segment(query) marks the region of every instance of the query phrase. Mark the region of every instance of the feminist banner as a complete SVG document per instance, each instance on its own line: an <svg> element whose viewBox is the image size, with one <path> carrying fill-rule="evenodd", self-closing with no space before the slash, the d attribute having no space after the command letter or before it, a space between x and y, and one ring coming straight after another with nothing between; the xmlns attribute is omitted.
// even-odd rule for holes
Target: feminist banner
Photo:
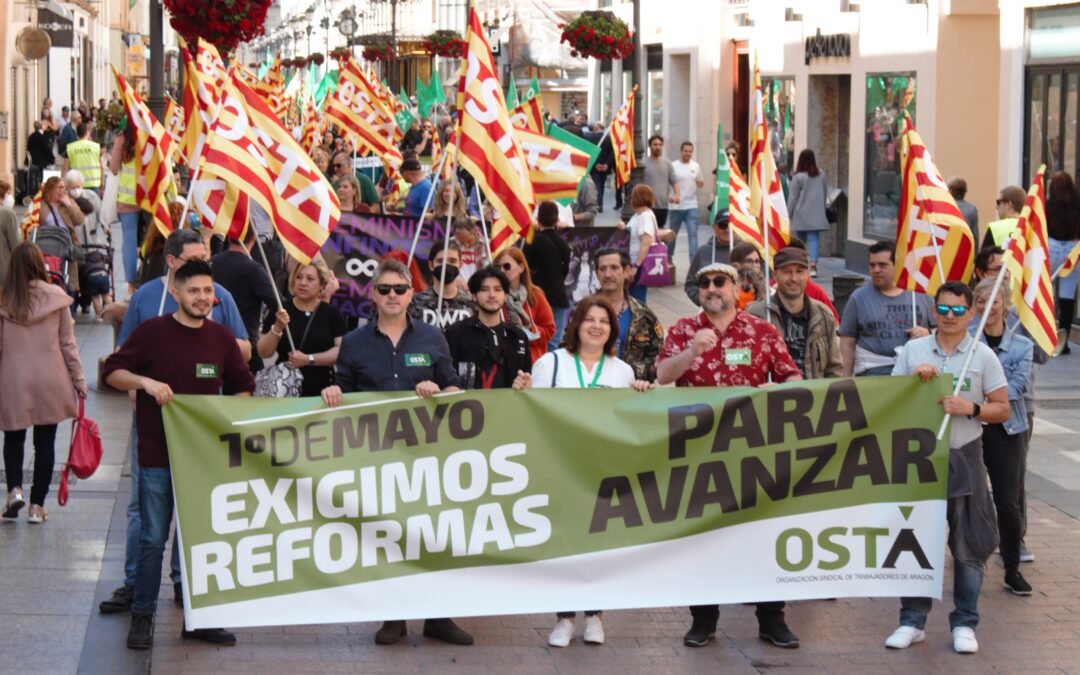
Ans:
<svg viewBox="0 0 1080 675"><path fill-rule="evenodd" d="M374 307L370 299L371 276L382 257L392 250L408 252L418 224L417 218L378 214L363 215L343 213L337 226L322 249L323 256L341 285L331 301L344 315L366 319L371 318ZM595 292L598 287L591 266L591 253L602 247L628 248L630 233L614 228L591 228L569 228L559 232L570 244L572 252L571 270L566 282L568 290L573 291L575 300ZM427 273L428 253L433 243L445 239L446 221L441 219L426 222L420 234L415 258L423 274Z"/></svg>
<svg viewBox="0 0 1080 675"><path fill-rule="evenodd" d="M349 622L430 617L532 613L600 607L611 609L855 596L940 596L943 583L948 445L934 438L948 381L882 377L801 382L764 388L663 388L639 394L630 390L468 391L421 400L403 392L347 395L341 408L327 409L318 398L289 399L177 396L163 411L170 449L183 564L186 625L190 628ZM415 354L418 365L431 355Z"/></svg>

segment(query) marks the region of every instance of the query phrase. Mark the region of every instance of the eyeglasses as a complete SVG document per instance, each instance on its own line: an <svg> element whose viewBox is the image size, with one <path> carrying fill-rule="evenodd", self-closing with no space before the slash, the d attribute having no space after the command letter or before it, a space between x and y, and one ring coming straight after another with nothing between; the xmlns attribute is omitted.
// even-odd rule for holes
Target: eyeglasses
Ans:
<svg viewBox="0 0 1080 675"><path fill-rule="evenodd" d="M995 203L998 205L1008 203L1008 200L1006 199L997 199Z"/></svg>
<svg viewBox="0 0 1080 675"><path fill-rule="evenodd" d="M937 314L944 317L948 315L951 310L954 317L961 317L965 315L969 308L964 305L958 305L936 304L935 309Z"/></svg>
<svg viewBox="0 0 1080 675"><path fill-rule="evenodd" d="M346 164L342 163L335 163L331 166L336 169L346 166Z"/></svg>
<svg viewBox="0 0 1080 675"><path fill-rule="evenodd" d="M513 269L513 263L508 262L501 264L501 268L505 271L509 271Z"/></svg>
<svg viewBox="0 0 1080 675"><path fill-rule="evenodd" d="M405 295L411 288L408 284L377 284L374 289L381 295L385 296L389 295L392 290L396 295L401 296Z"/></svg>
<svg viewBox="0 0 1080 675"><path fill-rule="evenodd" d="M725 287L729 281L731 281L729 277L722 275L717 275L719 276L701 278L697 282L699 289L703 290L708 289L710 285L718 289Z"/></svg>

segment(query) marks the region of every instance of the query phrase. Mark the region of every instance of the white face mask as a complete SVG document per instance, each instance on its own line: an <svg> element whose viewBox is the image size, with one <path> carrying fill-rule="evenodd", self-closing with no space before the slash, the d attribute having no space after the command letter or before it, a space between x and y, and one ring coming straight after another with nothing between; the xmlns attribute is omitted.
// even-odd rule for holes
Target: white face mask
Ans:
<svg viewBox="0 0 1080 675"><path fill-rule="evenodd" d="M9 194L4 198L3 202L3 206L10 209L15 207L15 200L13 195Z"/></svg>
<svg viewBox="0 0 1080 675"><path fill-rule="evenodd" d="M68 190L68 193L72 198L77 199L81 197L82 193L82 188L72 188Z"/></svg>

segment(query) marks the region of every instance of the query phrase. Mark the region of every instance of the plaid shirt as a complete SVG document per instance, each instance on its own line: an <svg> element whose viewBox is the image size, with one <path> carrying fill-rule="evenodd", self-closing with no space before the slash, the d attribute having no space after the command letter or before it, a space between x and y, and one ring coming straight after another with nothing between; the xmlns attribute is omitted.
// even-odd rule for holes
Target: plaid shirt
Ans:
<svg viewBox="0 0 1080 675"><path fill-rule="evenodd" d="M790 355L783 339L774 326L740 309L723 335L717 331L719 339L716 345L694 361L692 365L676 382L676 386L757 386L767 382L771 373L773 382L782 383L800 376L800 372ZM716 329L702 311L696 316L680 319L669 331L660 355L660 361L674 356L690 348L695 334L700 329Z"/></svg>

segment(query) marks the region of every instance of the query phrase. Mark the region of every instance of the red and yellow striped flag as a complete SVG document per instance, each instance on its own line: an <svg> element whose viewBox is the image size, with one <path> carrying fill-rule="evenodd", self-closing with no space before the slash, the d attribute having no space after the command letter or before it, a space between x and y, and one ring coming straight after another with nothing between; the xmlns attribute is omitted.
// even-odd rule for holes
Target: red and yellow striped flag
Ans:
<svg viewBox="0 0 1080 675"><path fill-rule="evenodd" d="M1057 345L1054 298L1051 276L1045 205L1045 164L1036 172L1016 227L1007 243L1004 258L1010 273L1011 298L1021 323L1037 344L1048 353L1053 353Z"/></svg>
<svg viewBox="0 0 1080 675"><path fill-rule="evenodd" d="M208 131L217 112L225 75L223 62L214 45L200 39L195 57L186 49L182 49L185 71L185 83L183 101L185 120L185 129L180 151L189 167L196 167L199 161Z"/></svg>
<svg viewBox="0 0 1080 675"><path fill-rule="evenodd" d="M166 158L170 164L175 160L175 155L180 148L184 138L186 129L185 114L184 108L176 103L171 97L166 96L165 125L165 131L171 140L169 156Z"/></svg>
<svg viewBox="0 0 1080 675"><path fill-rule="evenodd" d="M340 206L335 193L320 170L256 92L244 83L238 74L233 73L224 88L220 114L208 138L203 167L205 174L223 179L228 184L237 186L257 202L269 215L288 253L302 263L308 263L325 242L340 217Z"/></svg>
<svg viewBox="0 0 1080 675"><path fill-rule="evenodd" d="M242 240L250 219L250 203L248 195L242 191L238 185L227 182L220 178L200 176L198 180L193 181L188 192L192 207L200 216L204 224L216 233L235 240Z"/></svg>
<svg viewBox="0 0 1080 675"><path fill-rule="evenodd" d="M912 124L906 119L901 138L901 169L903 173L896 242L896 285L901 288L932 295L943 282L955 280L966 281L971 277L974 258L974 240L972 234L931 157L930 153Z"/></svg>
<svg viewBox="0 0 1080 675"><path fill-rule="evenodd" d="M394 140L397 127L392 114L386 109L385 102L381 101L358 63L349 59L340 70L338 88L328 100L325 111L326 118L336 123L346 132L352 136L354 145L361 154L371 153L382 158L388 173L396 172L404 158Z"/></svg>
<svg viewBox="0 0 1080 675"><path fill-rule="evenodd" d="M136 200L141 209L150 213L160 231L166 235L174 229L169 211L167 192L173 181L171 164L168 159L171 153L171 140L160 123L125 80L113 66L113 71L129 122L132 126L135 134L135 152L137 171Z"/></svg>
<svg viewBox="0 0 1080 675"><path fill-rule="evenodd" d="M313 149L319 142L319 135L317 117L313 100L309 97L305 97L303 105L303 123L301 131L301 144L305 151L310 155Z"/></svg>
<svg viewBox="0 0 1080 675"><path fill-rule="evenodd" d="M514 135L524 153L536 201L576 198L578 186L587 173L590 160L589 154L557 139L519 127L514 129Z"/></svg>
<svg viewBox="0 0 1080 675"><path fill-rule="evenodd" d="M1076 244L1068 254L1063 264L1059 273L1059 276L1068 276L1075 268L1080 258L1080 244Z"/></svg>
<svg viewBox="0 0 1080 675"><path fill-rule="evenodd" d="M433 169L437 166L443 150L442 147L440 131L436 128L432 130L431 139L432 148L431 151L431 160Z"/></svg>
<svg viewBox="0 0 1080 675"><path fill-rule="evenodd" d="M545 130L544 123L543 114L539 96L535 96L521 103L510 112L510 116L511 122L515 128L525 128L537 134L543 134Z"/></svg>
<svg viewBox="0 0 1080 675"><path fill-rule="evenodd" d="M278 56L268 71L264 74L263 78L252 87L264 100L279 120L286 115L287 103L285 95L285 84L281 69L280 57Z"/></svg>
<svg viewBox="0 0 1080 675"><path fill-rule="evenodd" d="M609 130L610 141L613 147L616 183L618 187L628 183L632 169L636 167L636 163L634 143L634 98L637 88L635 84L626 100L612 120Z"/></svg>
<svg viewBox="0 0 1080 675"><path fill-rule="evenodd" d="M467 50L458 87L458 104L460 128L457 152L461 164L474 178L487 199L506 221L507 227L492 237L491 247L496 248L508 233L514 233L530 241L532 234L532 212L535 199L524 154L515 137L489 44L476 10L471 8L466 38Z"/></svg>
<svg viewBox="0 0 1080 675"><path fill-rule="evenodd" d="M767 233L767 243L770 251L777 251L787 246L791 239L789 218L781 182L771 149L768 126L764 112L764 101L759 68L755 62L754 77L754 123L751 141L751 165L749 185L750 193L750 211L760 221L762 230Z"/></svg>
<svg viewBox="0 0 1080 675"><path fill-rule="evenodd" d="M22 236L23 240L27 239L30 232L39 226L40 222L40 209L43 193L44 183L42 183L34 197L24 216L22 224Z"/></svg>
<svg viewBox="0 0 1080 675"><path fill-rule="evenodd" d="M756 246L758 250L763 252L765 243L759 223L752 215L750 204L750 190L743 175L735 162L731 162L729 176L729 225L737 236L741 239Z"/></svg>

